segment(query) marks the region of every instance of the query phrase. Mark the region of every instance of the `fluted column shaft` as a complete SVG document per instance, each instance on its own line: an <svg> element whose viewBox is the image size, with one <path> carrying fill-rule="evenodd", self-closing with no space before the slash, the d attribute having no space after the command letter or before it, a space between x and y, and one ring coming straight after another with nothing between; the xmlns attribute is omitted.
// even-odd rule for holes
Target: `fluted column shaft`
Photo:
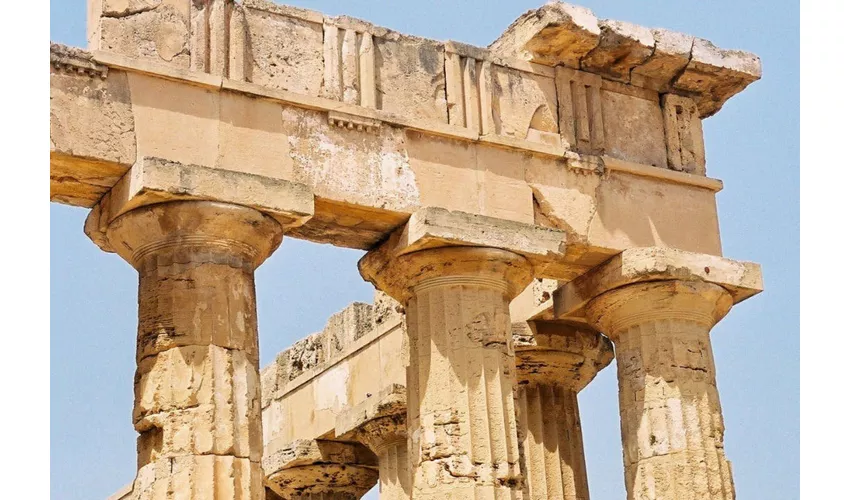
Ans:
<svg viewBox="0 0 850 500"><path fill-rule="evenodd" d="M379 500L405 500L410 499L410 481L409 458L406 438L402 437L393 441L388 442L376 449L379 467Z"/></svg>
<svg viewBox="0 0 850 500"><path fill-rule="evenodd" d="M588 304L588 319L609 335L616 345L624 465L628 498L642 500L735 499L730 465L725 455L723 441L724 428L715 376L715 369L709 334L711 329L730 309L733 299L721 286L703 282L670 280L629 285L603 294Z"/></svg>
<svg viewBox="0 0 850 500"><path fill-rule="evenodd" d="M530 267L525 258L505 250L467 247L444 247L414 252L398 257L387 264L389 277L379 275L374 281L386 285L386 291L405 304L410 356L408 374L408 440L413 499L452 498L521 498L522 482L519 464L513 389L516 380L514 355L510 340L509 302L531 279Z"/></svg>
<svg viewBox="0 0 850 500"><path fill-rule="evenodd" d="M525 478L525 498L533 500L587 500L589 495L577 394L614 358L611 342L595 332L582 330L563 324L536 321L533 335L526 339L516 337L517 391L517 422L522 462L522 471Z"/></svg>
<svg viewBox="0 0 850 500"><path fill-rule="evenodd" d="M282 229L276 221L252 209L210 202L174 202L140 208L122 215L111 224L107 233L113 248L139 271L139 317L133 422L138 433L138 472L134 488L134 498L157 499L211 499L226 498L259 500L264 498L258 348L254 270L280 243Z"/></svg>
<svg viewBox="0 0 850 500"><path fill-rule="evenodd" d="M585 500L589 498L580 419L576 392L562 383L544 383L530 386L519 386L517 393L517 423L523 459L523 471L526 482L526 498L535 500L556 499Z"/></svg>

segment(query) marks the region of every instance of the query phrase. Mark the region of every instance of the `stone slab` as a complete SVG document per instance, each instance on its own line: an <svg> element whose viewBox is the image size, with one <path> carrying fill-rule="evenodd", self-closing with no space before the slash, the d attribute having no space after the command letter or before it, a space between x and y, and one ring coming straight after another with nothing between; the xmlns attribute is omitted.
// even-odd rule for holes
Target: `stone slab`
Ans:
<svg viewBox="0 0 850 500"><path fill-rule="evenodd" d="M176 200L202 199L236 204L255 208L274 217L286 227L295 227L309 220L314 211L312 192L307 186L280 179L193 165L186 165L158 158L145 157L139 160L97 204L87 219L85 230L87 235L104 250L111 251L103 236L110 222L122 214L139 207Z"/></svg>
<svg viewBox="0 0 850 500"><path fill-rule="evenodd" d="M763 288L761 269L757 263L737 261L717 256L700 254L662 247L627 249L600 266L577 278L555 291L553 300L554 316L559 319L582 318L586 304L592 299L608 291L631 284L651 281L666 280L701 281L719 285L730 293L736 304L761 292Z"/></svg>

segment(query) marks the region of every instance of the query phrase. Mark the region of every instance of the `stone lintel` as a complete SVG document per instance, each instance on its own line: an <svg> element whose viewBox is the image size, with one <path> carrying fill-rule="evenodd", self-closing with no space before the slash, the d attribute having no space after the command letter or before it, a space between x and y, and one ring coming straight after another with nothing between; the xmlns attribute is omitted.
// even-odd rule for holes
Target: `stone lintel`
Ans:
<svg viewBox="0 0 850 500"><path fill-rule="evenodd" d="M104 251L114 251L105 239L106 230L111 222L124 213L143 206L178 200L204 200L228 203L254 208L273 217L285 228L299 227L312 217L314 209L313 195L309 187L289 181L252 174L179 163L158 158L144 157L137 162L93 208L86 221L85 232Z"/></svg>
<svg viewBox="0 0 850 500"><path fill-rule="evenodd" d="M407 392L404 386L397 384L393 384L358 404L337 414L335 431L336 439L344 440L351 439L362 442L379 442L393 436L405 435L406 431L405 426L407 407ZM363 433L370 434L364 438Z"/></svg>
<svg viewBox="0 0 850 500"><path fill-rule="evenodd" d="M763 291L761 268L757 263L737 261L717 256L700 254L664 247L628 248L603 264L566 284L555 292L553 297L554 317L561 319L583 319L585 306L591 299L613 289L636 283L667 280L700 281L719 285L729 292L736 304Z"/></svg>

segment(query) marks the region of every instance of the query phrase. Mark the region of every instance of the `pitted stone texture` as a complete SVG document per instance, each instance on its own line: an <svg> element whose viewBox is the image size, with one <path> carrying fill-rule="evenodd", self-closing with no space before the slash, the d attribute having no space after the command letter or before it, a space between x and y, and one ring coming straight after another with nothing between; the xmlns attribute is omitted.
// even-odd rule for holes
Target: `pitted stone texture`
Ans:
<svg viewBox="0 0 850 500"><path fill-rule="evenodd" d="M702 281L719 285L730 293L735 303L740 302L761 292L763 288L761 269L757 263L737 261L713 255L706 255L664 247L629 248L610 259L593 270L573 280L554 292L554 317L561 319L583 316L585 307L590 300L608 291L631 284L661 280Z"/></svg>
<svg viewBox="0 0 850 500"><path fill-rule="evenodd" d="M311 96L319 96L323 75L323 61L322 48L323 34L321 20L317 23L292 14L302 14L271 3L254 0L246 4L246 21L251 43L250 47L252 58L251 81L264 86L295 92Z"/></svg>
<svg viewBox="0 0 850 500"><path fill-rule="evenodd" d="M642 64L632 69L631 76L631 84L662 92L670 91L672 81L683 71L690 61L691 53L695 38L690 35L663 29L651 29L655 44L655 48L650 57Z"/></svg>
<svg viewBox="0 0 850 500"><path fill-rule="evenodd" d="M729 98L740 92L751 83L761 78L762 72L761 59L754 54L745 51L720 49L707 40L697 38L694 42L690 62L673 84L674 89L691 95L696 102L701 119L715 114Z"/></svg>
<svg viewBox="0 0 850 500"><path fill-rule="evenodd" d="M445 94L444 51L442 44L429 40L394 33L391 38L375 38L374 43L376 66L379 83L376 99L377 109L397 115L420 120L437 120L445 123L448 119L448 111Z"/></svg>
<svg viewBox="0 0 850 500"><path fill-rule="evenodd" d="M323 498L359 498L377 482L376 460L374 455L363 447L357 444L318 440L299 440L291 443L268 443L263 461L263 467L267 475L266 484L277 494L285 498L296 498L306 495L337 495Z"/></svg>
<svg viewBox="0 0 850 500"><path fill-rule="evenodd" d="M131 107L131 98L126 72L112 71L107 77L107 67L98 65L87 52L51 43L51 110L50 125L51 169L51 201L90 207L123 175L136 158L136 144L134 120Z"/></svg>
<svg viewBox="0 0 850 500"><path fill-rule="evenodd" d="M263 408L267 407L271 401L280 397L288 384L304 374L315 370L336 359L357 340L373 330L375 324L373 306L365 303L355 302L331 316L322 332L315 333L298 341L287 349L279 353L273 363L263 369L261 375L263 381L262 394Z"/></svg>
<svg viewBox="0 0 850 500"><path fill-rule="evenodd" d="M95 32L90 33L89 46L94 49L116 52L127 56L169 63L182 68L190 68L190 44L192 20L190 10L191 2L176 0L91 0L91 3L102 4L102 12L91 11L89 21L95 25Z"/></svg>
<svg viewBox="0 0 850 500"><path fill-rule="evenodd" d="M222 498L237 500L260 500L264 499L263 472L260 463L230 456L202 455L200 456L185 456L156 462L146 465L139 470L131 493L125 498L129 500L161 500L181 497L202 500L215 500Z"/></svg>
<svg viewBox="0 0 850 500"><path fill-rule="evenodd" d="M514 337L517 367L517 382L518 386L545 383L557 383L565 386L576 393L580 391L595 378L596 374L604 368L612 361L614 356L612 343L606 338L595 332L566 324L548 321L531 321L533 334L523 342Z"/></svg>
<svg viewBox="0 0 850 500"><path fill-rule="evenodd" d="M725 456L723 440L724 428L715 375L715 369L709 334L710 330L731 308L734 299L728 292L716 284L670 280L634 284L611 290L592 300L588 307L588 320L596 327L610 336L616 347L626 486L629 500L646 500L660 498L735 499L730 463Z"/></svg>
<svg viewBox="0 0 850 500"><path fill-rule="evenodd" d="M632 68L645 63L653 53L655 42L652 32L647 28L622 21L604 20L599 23L601 33L599 44L581 59L581 68L586 71L602 74L614 80L629 83Z"/></svg>
<svg viewBox="0 0 850 500"><path fill-rule="evenodd" d="M538 9L528 11L514 22L501 36L488 47L491 51L504 56L517 57L539 63L551 65L563 64L572 68L578 68L582 57L597 45L600 33L597 19L589 9L560 2L550 2Z"/></svg>
<svg viewBox="0 0 850 500"><path fill-rule="evenodd" d="M210 202L172 202L140 208L123 214L108 227L107 237L120 255L139 271L139 321L133 421L140 434L137 445L139 470L133 490L134 498L166 499L171 495L195 498L237 498L255 500L262 498L262 433L255 296L253 271L280 243L282 228L276 221L252 209Z"/></svg>

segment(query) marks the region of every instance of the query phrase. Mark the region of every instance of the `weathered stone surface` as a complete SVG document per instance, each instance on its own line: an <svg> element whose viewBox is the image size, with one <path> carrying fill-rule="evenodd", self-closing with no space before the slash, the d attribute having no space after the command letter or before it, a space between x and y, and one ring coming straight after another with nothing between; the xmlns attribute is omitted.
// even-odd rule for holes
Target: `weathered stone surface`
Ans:
<svg viewBox="0 0 850 500"><path fill-rule="evenodd" d="M577 395L613 358L613 347L607 339L597 333L560 323L544 321L529 321L534 333L526 338L514 338L517 368L517 428L520 445L521 467L525 481L524 497L532 499L569 498L581 499L589 496Z"/></svg>
<svg viewBox="0 0 850 500"><path fill-rule="evenodd" d="M88 217L85 231L104 251L115 251L113 247L103 238L110 223L122 214L141 206L179 200L204 199L250 206L273 216L278 222L287 227L301 225L312 216L313 208L313 197L309 189L305 186L273 178L191 165L184 165L157 158L141 158L98 203Z"/></svg>
<svg viewBox="0 0 850 500"><path fill-rule="evenodd" d="M622 286L594 298L587 306L589 322L609 336L616 345L623 454L628 499L646 499L659 497L680 498L685 497L731 499L735 496L730 464L724 452L724 427L715 377L715 369L709 336L710 328L727 314L733 303L731 294L719 285L703 281L687 281L669 279Z"/></svg>
<svg viewBox="0 0 850 500"><path fill-rule="evenodd" d="M760 58L752 53L736 50L726 50L718 48L709 41L697 38L694 42L690 61L685 69L673 83L673 89L690 94L696 102L702 119L717 112L727 99L740 92L751 83L761 78L762 70Z"/></svg>
<svg viewBox="0 0 850 500"><path fill-rule="evenodd" d="M602 91L602 109L606 135L606 154L613 157L662 168L667 165L667 152L664 140L664 119L657 100L652 101L609 91Z"/></svg>
<svg viewBox="0 0 850 500"><path fill-rule="evenodd" d="M247 28L251 43L250 48L253 64L251 75L252 82L269 87L296 92L312 96L318 96L322 85L323 73L322 55L323 35L320 14L318 22L310 21L299 11L294 12L288 8L270 3L253 1L245 4Z"/></svg>
<svg viewBox="0 0 850 500"><path fill-rule="evenodd" d="M376 55L376 79L380 82L377 95L377 109L414 119L436 120L446 123L448 114L445 97L444 52L440 44L428 40L400 35L391 39L377 38L374 44Z"/></svg>
<svg viewBox="0 0 850 500"><path fill-rule="evenodd" d="M644 64L653 53L655 42L652 32L647 28L622 21L602 20L599 24L600 32L599 44L584 56L581 60L581 69L601 74L614 80L628 83L631 79L630 74L634 67Z"/></svg>
<svg viewBox="0 0 850 500"><path fill-rule="evenodd" d="M489 49L501 55L516 57L553 66L561 64L578 69L581 58L597 45L600 34L597 19L589 9L560 2L549 2L541 8L529 11L515 21L497 40L490 44Z"/></svg>
<svg viewBox="0 0 850 500"><path fill-rule="evenodd" d="M89 39L90 48L100 50L113 51L124 55L157 61L167 62L179 67L186 68L190 66L190 20L189 3L176 0L137 0L131 1L91 0L95 3L103 1L103 10L98 18L88 20L97 24L96 39Z"/></svg>
<svg viewBox="0 0 850 500"><path fill-rule="evenodd" d="M654 50L649 58L643 63L632 69L631 74L631 84L663 92L669 91L673 80L684 70L690 60L694 41L694 36L663 29L651 29L655 44Z"/></svg>
<svg viewBox="0 0 850 500"><path fill-rule="evenodd" d="M558 123L557 97L554 78L537 75L524 75L514 69L497 66L493 69L493 100L499 112L496 116L495 129L496 133L547 144L560 145Z"/></svg>
<svg viewBox="0 0 850 500"><path fill-rule="evenodd" d="M760 265L754 263L736 261L717 256L699 254L663 247L629 249L611 259L593 271L570 282L555 292L554 299L555 314L557 318L565 318L580 314L588 301L610 290L630 284L659 280L701 281L718 285L729 292L736 303L744 300L762 291L763 287Z"/></svg>
<svg viewBox="0 0 850 500"><path fill-rule="evenodd" d="M603 248L610 255L630 246L663 244L706 253L719 252L719 237L710 238L703 228L717 226L713 192L691 187L711 184L681 176L662 176L668 169L654 169L665 184L662 192L656 179L639 164L601 179L606 170L620 167L606 160L604 169L594 157L560 158L523 152L508 144L446 139L384 124L375 133L331 126L318 101L301 101L296 105L252 98L263 87L227 81L227 91L217 90L225 81L207 76L189 81L190 73L174 73L165 78L150 76L158 67L149 65L128 77L137 145L133 157L156 157L183 164L247 173L309 185L314 191L315 217L291 233L295 237L366 249L384 239L420 206L432 206L520 222L550 224L546 219L560 219L577 234L575 241L587 242L587 248L574 251L580 261L593 248ZM602 138L615 156L655 162L649 155L665 161L663 133L639 118L659 113L657 103L607 88L602 80L600 96L617 95L609 103L622 102L623 116L635 116L634 125L618 130L616 114L607 113L608 124L597 127L604 117L589 119L588 151L593 152ZM559 196L584 198L587 202L569 206L560 206ZM640 203L626 203L620 192L626 187ZM270 97L291 99L298 94L268 91ZM536 217L535 210L551 205L550 217ZM86 181L101 186L115 183L111 177ZM653 219L657 235L642 228L646 219ZM101 158L72 157L92 165ZM114 59L113 63L132 68L130 61ZM558 278L570 279L576 271L564 272ZM515 138L524 145L543 144ZM634 217L638 225L620 223ZM623 137L598 133L605 129ZM570 210L569 218L557 211ZM57 177L63 176L56 161Z"/></svg>
<svg viewBox="0 0 850 500"><path fill-rule="evenodd" d="M51 201L91 207L125 173L136 157L136 143L130 95L126 73L114 71L107 78L107 68L94 62L89 54L79 50L51 43L51 118L50 122L51 170Z"/></svg>
<svg viewBox="0 0 850 500"><path fill-rule="evenodd" d="M407 310L407 329L410 341L410 364L407 379L409 391L408 410L413 498L439 495L472 498L482 495L493 496L510 495L521 490L512 389L515 381L514 362L510 341L509 300L530 282L530 265L521 256L503 250L462 247L450 247L418 251L393 259L392 266L407 278L387 286L388 279L372 273L368 266L361 266L361 273L384 291L402 300Z"/></svg>
<svg viewBox="0 0 850 500"><path fill-rule="evenodd" d="M320 440L299 440L291 443L271 443L266 446L266 453L263 459L263 467L267 475L266 484L277 494L287 498L318 494L346 495L332 498L359 498L377 482L377 463L374 455L361 445Z"/></svg>
<svg viewBox="0 0 850 500"><path fill-rule="evenodd" d="M133 423L140 435L137 443L138 469L131 498L165 498L168 491L195 498L217 497L255 499L262 495L263 474L260 465L263 451L256 307L253 272L280 244L283 229L274 219L247 207L209 202L166 202L132 210L109 222L105 237L118 254L139 271L139 318Z"/></svg>
<svg viewBox="0 0 850 500"><path fill-rule="evenodd" d="M664 130L666 143L667 161L668 168L698 175L705 175L706 163L702 125L696 105L691 99L673 94L665 94L662 98L662 110L664 118Z"/></svg>

